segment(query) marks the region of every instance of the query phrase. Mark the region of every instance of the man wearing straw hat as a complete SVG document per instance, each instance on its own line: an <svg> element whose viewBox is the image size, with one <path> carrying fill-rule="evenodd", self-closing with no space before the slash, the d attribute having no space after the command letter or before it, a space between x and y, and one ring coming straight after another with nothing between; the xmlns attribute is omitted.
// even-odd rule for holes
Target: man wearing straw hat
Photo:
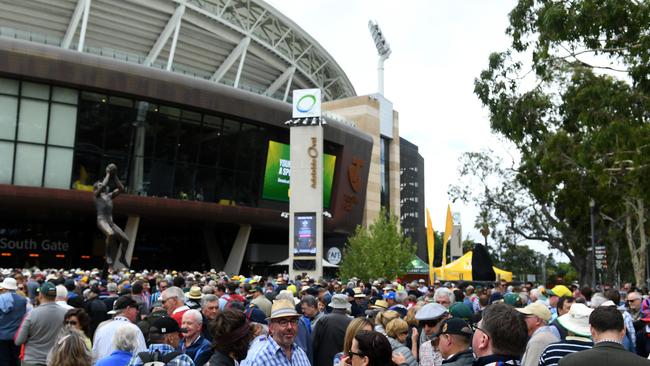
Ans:
<svg viewBox="0 0 650 366"><path fill-rule="evenodd" d="M248 366L277 365L310 366L310 363L306 353L299 347L295 343L300 315L296 311L294 303L284 299L274 301L271 311L271 316L267 319L269 330L269 336L261 338L254 343L249 350L246 360L242 363Z"/></svg>
<svg viewBox="0 0 650 366"><path fill-rule="evenodd" d="M539 360L539 366L556 366L563 357L569 354L589 349L593 347L593 343L590 337L589 315L594 310L581 303L573 303L568 313L562 315L557 318L558 323L567 330L567 337L561 342L549 345L542 353Z"/></svg>

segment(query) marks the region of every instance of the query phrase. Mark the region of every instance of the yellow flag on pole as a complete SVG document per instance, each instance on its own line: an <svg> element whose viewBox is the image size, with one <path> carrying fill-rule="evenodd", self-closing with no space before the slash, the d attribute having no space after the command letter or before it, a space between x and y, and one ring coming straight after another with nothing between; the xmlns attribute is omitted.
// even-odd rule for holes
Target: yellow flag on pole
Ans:
<svg viewBox="0 0 650 366"><path fill-rule="evenodd" d="M448 205L446 218L446 222L444 235L443 242L442 266L441 271L442 269L442 276L444 280L444 267L446 264L446 251L447 245L452 233L453 227L453 219L450 207L450 205Z"/></svg>
<svg viewBox="0 0 650 366"><path fill-rule="evenodd" d="M434 234L430 216L428 208L426 210L426 224L427 241L428 255L429 275L430 285L433 285L434 281L434 269L433 265L434 255Z"/></svg>

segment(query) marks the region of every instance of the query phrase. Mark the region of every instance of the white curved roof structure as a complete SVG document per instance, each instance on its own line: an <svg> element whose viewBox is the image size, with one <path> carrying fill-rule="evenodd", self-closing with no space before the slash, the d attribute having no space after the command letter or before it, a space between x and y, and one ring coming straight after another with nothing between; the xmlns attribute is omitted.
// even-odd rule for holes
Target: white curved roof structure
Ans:
<svg viewBox="0 0 650 366"><path fill-rule="evenodd" d="M56 46L158 68L239 88L285 101L292 99L289 90L303 88L322 88L325 101L357 95L353 86L335 60L311 37L292 21L261 0L0 0L0 37L8 37Z"/></svg>

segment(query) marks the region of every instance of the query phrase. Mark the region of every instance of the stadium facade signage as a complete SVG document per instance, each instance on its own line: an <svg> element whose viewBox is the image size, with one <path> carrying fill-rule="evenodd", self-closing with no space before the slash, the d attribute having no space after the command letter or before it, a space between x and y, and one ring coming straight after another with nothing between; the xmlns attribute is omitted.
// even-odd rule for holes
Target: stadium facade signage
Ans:
<svg viewBox="0 0 650 366"><path fill-rule="evenodd" d="M306 118L321 117L321 89L300 89L293 91L293 110L292 114L293 118Z"/></svg>
<svg viewBox="0 0 650 366"><path fill-rule="evenodd" d="M311 146L307 149L308 155L311 159L310 167L311 169L311 188L316 189L317 187L318 176L317 173L317 160L316 160L319 156L317 145L317 137L311 137Z"/></svg>
<svg viewBox="0 0 650 366"><path fill-rule="evenodd" d="M68 251L70 247L69 243L60 241L46 239L40 240L35 240L31 238L19 240L2 237L0 240L0 250L25 250L58 251Z"/></svg>
<svg viewBox="0 0 650 366"><path fill-rule="evenodd" d="M348 167L347 172L349 185L352 190L353 194L343 194L343 210L350 212L360 201L356 194L361 190L362 185L362 181L361 172L364 165L364 160L353 156L352 161Z"/></svg>

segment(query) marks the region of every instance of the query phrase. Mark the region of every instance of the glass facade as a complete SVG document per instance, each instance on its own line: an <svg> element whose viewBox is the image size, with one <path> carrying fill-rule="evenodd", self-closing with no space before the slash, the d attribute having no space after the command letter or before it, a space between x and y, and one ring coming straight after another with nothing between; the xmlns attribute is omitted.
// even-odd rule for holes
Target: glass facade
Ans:
<svg viewBox="0 0 650 366"><path fill-rule="evenodd" d="M69 188L73 161L78 94L77 90L29 82L0 78L0 184L12 184L26 186L58 188Z"/></svg>
<svg viewBox="0 0 650 366"><path fill-rule="evenodd" d="M425 261L427 257L425 213L424 200L425 202L424 189L424 160L418 151L417 146L400 137L400 222L404 235L411 237L413 243L417 244L417 255Z"/></svg>
<svg viewBox="0 0 650 366"><path fill-rule="evenodd" d="M225 117L200 113L175 107L87 92L82 92L79 101L78 133L72 177L74 189L91 190L93 182L103 177L104 167L110 162L117 163L122 181L126 182L131 193L150 196L254 206L259 204L261 176L267 139L278 138L282 130Z"/></svg>
<svg viewBox="0 0 650 366"><path fill-rule="evenodd" d="M389 214L390 210L390 186L389 167L390 159L389 150L390 140L382 136L380 139L380 176L381 184L380 201L380 205L386 209L386 213Z"/></svg>
<svg viewBox="0 0 650 366"><path fill-rule="evenodd" d="M91 191L94 182L103 178L105 166L111 162L116 164L122 181L130 193L148 196L204 201L232 205L259 206L266 150L269 140L288 142L288 134L284 129L211 113L207 113L118 96L0 77L0 184L82 190Z"/></svg>

